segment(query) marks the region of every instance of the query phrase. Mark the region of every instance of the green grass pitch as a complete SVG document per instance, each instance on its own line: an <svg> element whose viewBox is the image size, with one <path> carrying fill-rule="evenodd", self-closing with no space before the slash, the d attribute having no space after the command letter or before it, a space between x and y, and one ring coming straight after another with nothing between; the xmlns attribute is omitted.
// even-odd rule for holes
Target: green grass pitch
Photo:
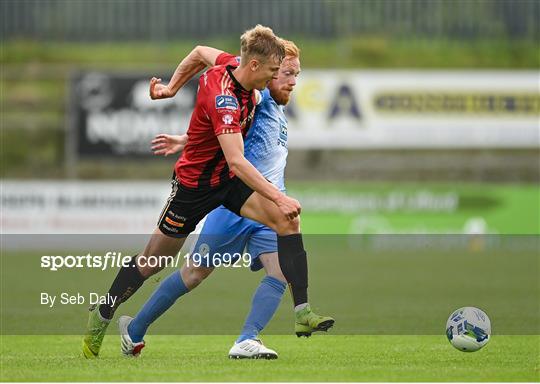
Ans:
<svg viewBox="0 0 540 384"><path fill-rule="evenodd" d="M443 336L375 336L323 335L299 340L295 336L271 335L264 337L265 343L279 352L279 360L228 360L227 353L235 336L147 336L147 347L140 358L127 358L120 355L118 336L110 334L106 338L101 358L97 360L86 360L80 355L80 336L3 336L2 341L2 381L239 381L441 381L480 381L495 382L539 381L539 336L495 336L485 348L475 353L464 353L454 349Z"/></svg>
<svg viewBox="0 0 540 384"><path fill-rule="evenodd" d="M316 312L335 315L337 326L329 333L302 340L290 335L293 319L290 296L286 294L282 304L263 334L265 344L279 352L278 361L229 361L227 354L248 312L252 296L262 274L239 270L218 271L199 288L184 297L152 326L146 339L148 345L139 360L120 357L116 327L111 324L99 361L88 361L81 357L81 336L57 335L61 333L74 335L82 331L88 315L87 305L60 305L51 309L39 304L39 292L90 292L94 286L102 291L112 280L116 271L68 270L53 272L40 269L35 255L12 253L2 257L1 381L229 381L233 382L260 381L433 381L486 382L539 381L539 315L538 257L535 252L512 247L509 251L447 254L430 247L426 253L388 252L372 252L353 244L348 249L343 239L316 239L309 238L312 283L310 292ZM486 348L474 353L456 351L446 340L444 328L449 313L463 305L477 305L488 313L493 325L494 336ZM116 314L135 314L159 283L153 278L129 301ZM10 271L25 270L26 280ZM465 266L456 274L453 266ZM171 271L162 271L159 277L167 276Z"/></svg>
<svg viewBox="0 0 540 384"><path fill-rule="evenodd" d="M40 292L82 294L94 291L104 293L118 270L65 269L54 272L40 268L40 255L105 254L99 238L93 238L96 245L69 248L3 252L0 258L0 342L0 381L90 382L95 381L274 381L377 381L540 382L540 302L538 238L518 234L538 233L538 191L532 186L523 195L505 187L490 195L491 206L474 207L486 193L485 189L469 186L460 192L460 199L469 203L448 214L398 213L385 215L393 228L406 229L415 222L432 229L460 228L469 217L482 217L500 233L515 234L498 238L487 237L471 243L467 237L447 237L375 236L313 235L317 233L348 233L359 213L310 213L303 223L306 248L309 253L310 279L310 300L315 311L336 317L336 326L330 333L300 340L289 334L293 320L290 295L286 294L282 304L263 334L264 343L281 354L277 361L230 361L227 354L248 312L252 296L263 274L249 272L242 268L216 271L200 288L185 296L151 327L141 359L128 359L120 355L116 326L110 326L99 361L88 361L81 357L81 336L69 336L82 333L88 314L88 304L40 306ZM447 342L443 328L450 313L461 306L479 306L491 319L494 335L486 348L474 353L458 352ZM150 279L133 298L122 306L117 314L135 314L164 277L170 274L169 269ZM20 242L27 240L20 237L6 240ZM117 249L128 255L130 250L122 247ZM406 248L411 242L422 247ZM134 235L133 241L145 240Z"/></svg>

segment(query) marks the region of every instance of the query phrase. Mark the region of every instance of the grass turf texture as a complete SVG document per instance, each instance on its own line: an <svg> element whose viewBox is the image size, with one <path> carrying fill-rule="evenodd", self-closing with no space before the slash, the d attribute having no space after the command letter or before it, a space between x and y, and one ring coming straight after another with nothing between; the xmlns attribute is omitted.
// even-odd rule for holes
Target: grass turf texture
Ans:
<svg viewBox="0 0 540 384"><path fill-rule="evenodd" d="M486 312L492 321L494 333L502 335L539 335L539 314L538 257L534 247L528 250L519 248L531 240L511 237L497 245L499 251L471 252L457 248L450 251L442 249L444 243L419 242L426 249L406 251L402 237L377 237L372 239L374 243L404 248L391 251L369 250L370 245L356 237L306 236L304 240L309 254L310 278L310 301L315 312L322 314L331 314L338 322L332 334L351 335L443 335L448 316L456 309L465 306L477 306ZM104 294L117 272L116 268L104 271L86 268L67 268L53 272L40 267L40 250L30 253L4 252L2 256L1 335L35 335L80 334L87 320L91 292ZM218 268L201 286L184 296L151 327L149 335L234 335L238 333L248 312L253 294L264 272L253 273L243 268ZM163 278L173 272L174 268L168 268L147 281L131 299L121 306L117 314L135 315ZM293 320L290 295L286 292L282 303L265 331L269 336L289 334ZM41 302L41 293L58 296L54 306ZM61 302L61 296L67 294L85 300L69 304ZM98 249L81 249L92 254L103 255ZM68 254L80 254L79 249L69 249ZM17 271L25 271L23 280ZM109 327L112 335L116 328Z"/></svg>
<svg viewBox="0 0 540 384"><path fill-rule="evenodd" d="M539 336L495 336L485 348L475 353L465 353L455 350L443 336L387 336L333 335L315 336L309 339L298 339L294 336L271 335L264 337L265 344L277 350L281 357L274 361L228 360L227 353L235 336L147 336L147 347L139 359L126 358L120 355L118 335L107 335L100 360L86 360L80 354L80 336L52 336L2 336L2 381L365 381L489 381L539 381Z"/></svg>

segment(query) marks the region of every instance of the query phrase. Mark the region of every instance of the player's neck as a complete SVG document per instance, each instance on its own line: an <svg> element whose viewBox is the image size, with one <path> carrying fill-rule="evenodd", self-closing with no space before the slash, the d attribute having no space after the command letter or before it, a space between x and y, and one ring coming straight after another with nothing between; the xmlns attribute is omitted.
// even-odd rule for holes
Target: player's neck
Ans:
<svg viewBox="0 0 540 384"><path fill-rule="evenodd" d="M250 91L255 87L252 84L249 80L249 74L247 66L245 67L238 67L232 71L232 73L234 77L240 84L245 90Z"/></svg>

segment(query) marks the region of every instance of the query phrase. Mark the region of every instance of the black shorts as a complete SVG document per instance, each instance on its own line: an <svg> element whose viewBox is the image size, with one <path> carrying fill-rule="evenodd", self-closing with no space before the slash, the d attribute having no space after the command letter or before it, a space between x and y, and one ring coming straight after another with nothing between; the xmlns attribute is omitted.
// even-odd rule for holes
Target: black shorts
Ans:
<svg viewBox="0 0 540 384"><path fill-rule="evenodd" d="M173 174L172 185L172 190L158 221L158 227L165 235L176 237L184 237L193 231L198 223L210 212L221 205L240 216L240 209L253 192L253 190L237 177L232 178L221 185L217 187L205 189L188 188L182 185Z"/></svg>

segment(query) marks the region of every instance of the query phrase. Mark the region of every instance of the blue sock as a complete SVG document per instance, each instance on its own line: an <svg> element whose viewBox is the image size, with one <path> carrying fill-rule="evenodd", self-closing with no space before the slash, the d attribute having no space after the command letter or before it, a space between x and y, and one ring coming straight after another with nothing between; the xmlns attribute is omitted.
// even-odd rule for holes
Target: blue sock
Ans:
<svg viewBox="0 0 540 384"><path fill-rule="evenodd" d="M253 297L251 310L246 320L240 336L239 337L236 342L238 343L247 339L254 339L259 333L268 323L276 311L280 303L287 284L271 276L265 276L262 280Z"/></svg>
<svg viewBox="0 0 540 384"><path fill-rule="evenodd" d="M175 271L164 280L128 326L128 332L133 342L141 342L149 326L162 314L173 305L178 298L189 291L182 279L179 271Z"/></svg>

